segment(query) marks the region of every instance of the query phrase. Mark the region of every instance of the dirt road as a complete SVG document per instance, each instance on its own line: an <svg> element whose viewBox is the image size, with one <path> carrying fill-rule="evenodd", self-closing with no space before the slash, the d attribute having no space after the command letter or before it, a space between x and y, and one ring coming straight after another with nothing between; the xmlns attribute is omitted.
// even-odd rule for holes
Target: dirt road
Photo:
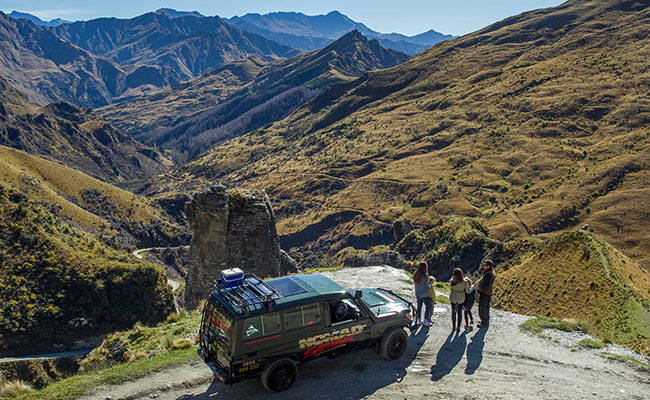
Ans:
<svg viewBox="0 0 650 400"><path fill-rule="evenodd" d="M165 249L163 248L157 247L154 247L150 248L145 248L136 250L132 252L133 256L140 260L141 260L145 259L142 253L150 251L156 249ZM167 277L167 282L172 288L172 292L176 291L180 286L181 282L177 280ZM178 246L181 247L183 246Z"/></svg>
<svg viewBox="0 0 650 400"><path fill-rule="evenodd" d="M420 329L411 334L408 350L400 360L386 361L370 350L333 360L325 359L301 365L296 383L287 392L271 395L283 399L409 399L432 398L459 399L650 399L650 372L630 363L606 359L600 355L603 350L585 350L572 345L582 337L578 335L565 336L559 339L538 337L521 332L518 326L529 317L492 310L492 326L486 330L473 330L457 333L452 332L448 306L441 305L436 308L434 327ZM102 387L87 399L233 399L253 399L270 397L258 380L252 380L229 387L212 381L209 369L198 360L183 367L169 370L116 387ZM376 286L389 288L405 294L412 294L409 278L403 271L382 267L343 270L326 274L349 288ZM604 351L626 351L619 348L611 348Z"/></svg>
<svg viewBox="0 0 650 400"><path fill-rule="evenodd" d="M25 355L21 356L9 357L0 357L0 363L21 361L30 360L40 360L49 359L64 358L73 357L79 355L85 355L91 352L92 349L82 349L80 350L43 354Z"/></svg>

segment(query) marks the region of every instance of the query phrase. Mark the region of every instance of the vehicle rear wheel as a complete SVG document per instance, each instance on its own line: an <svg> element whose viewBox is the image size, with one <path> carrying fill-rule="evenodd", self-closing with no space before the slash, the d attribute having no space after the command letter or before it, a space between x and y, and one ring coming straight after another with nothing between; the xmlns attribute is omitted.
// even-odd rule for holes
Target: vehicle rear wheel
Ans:
<svg viewBox="0 0 650 400"><path fill-rule="evenodd" d="M287 358L283 358L270 362L264 369L261 376L262 383L267 390L274 392L278 392L286 390L292 385L295 380L297 372L297 367L295 362Z"/></svg>
<svg viewBox="0 0 650 400"><path fill-rule="evenodd" d="M400 358L404 353L408 345L408 336L404 329L395 329L385 333L379 344L379 354L387 360L392 360Z"/></svg>

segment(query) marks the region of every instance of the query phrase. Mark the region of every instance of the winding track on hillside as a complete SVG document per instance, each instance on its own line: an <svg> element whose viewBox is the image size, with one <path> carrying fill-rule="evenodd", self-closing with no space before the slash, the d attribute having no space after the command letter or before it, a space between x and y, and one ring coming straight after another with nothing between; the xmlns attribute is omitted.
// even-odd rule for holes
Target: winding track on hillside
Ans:
<svg viewBox="0 0 650 400"><path fill-rule="evenodd" d="M88 349L84 349L64 352L41 354L27 355L20 356L6 357L0 357L0 363L14 362L21 361L39 360L52 359L65 358L72 357L80 355L85 355L91 352L92 348Z"/></svg>
<svg viewBox="0 0 650 400"><path fill-rule="evenodd" d="M152 247L150 248L146 248L138 249L132 252L133 256L140 260L144 260L144 256L142 254L142 253L153 250L160 250L167 249L167 247ZM182 282L167 277L167 282L172 288L172 292L176 291L180 286ZM184 247L182 246L177 246L180 247Z"/></svg>
<svg viewBox="0 0 650 400"><path fill-rule="evenodd" d="M434 327L413 331L406 354L397 361L386 361L370 350L332 360L324 359L301 365L295 384L278 398L302 400L306 398L339 399L407 399L434 398L457 399L477 398L486 399L645 399L650 397L650 372L631 363L609 360L598 354L604 350L586 350L571 344L585 336L576 334L567 340L549 339L524 333L518 327L527 317L506 312L492 311L492 326L487 330L473 330L451 334L449 306L439 304L436 308ZM122 385L100 387L95 393L83 398L96 400L115 399L138 399L189 400L266 398L270 396L257 378L230 387L213 382L209 368L198 359L183 366L161 372ZM412 285L404 271L386 267L366 267L325 273L348 288L382 286L406 295L412 294ZM606 351L626 351L611 346Z"/></svg>

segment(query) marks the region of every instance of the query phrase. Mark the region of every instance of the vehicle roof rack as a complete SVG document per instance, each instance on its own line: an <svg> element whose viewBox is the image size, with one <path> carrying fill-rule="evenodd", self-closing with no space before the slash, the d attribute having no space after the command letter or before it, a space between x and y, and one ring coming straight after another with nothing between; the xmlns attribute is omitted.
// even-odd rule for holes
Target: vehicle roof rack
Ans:
<svg viewBox="0 0 650 400"><path fill-rule="evenodd" d="M245 273L242 285L227 287L223 285L220 278L214 281L214 286L220 295L232 305L241 309L244 314L248 313L248 308L258 305L264 305L268 310L274 305L276 300L285 297L282 293L252 273Z"/></svg>

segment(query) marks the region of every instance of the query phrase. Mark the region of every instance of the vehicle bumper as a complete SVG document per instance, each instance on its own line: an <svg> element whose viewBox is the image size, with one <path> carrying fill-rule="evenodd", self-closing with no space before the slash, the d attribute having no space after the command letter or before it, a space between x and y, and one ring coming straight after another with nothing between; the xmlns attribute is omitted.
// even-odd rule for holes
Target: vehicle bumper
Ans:
<svg viewBox="0 0 650 400"><path fill-rule="evenodd" d="M232 383L232 378L229 372L229 370L222 366L218 363L210 359L204 352L202 348L199 348L198 351L199 356L203 359L206 364L211 370L215 379L217 379L225 384L229 384Z"/></svg>
<svg viewBox="0 0 650 400"><path fill-rule="evenodd" d="M231 383L231 380L229 375L226 370L214 362L208 361L206 363L212 371L213 373L214 378L219 380L225 384L227 384Z"/></svg>

